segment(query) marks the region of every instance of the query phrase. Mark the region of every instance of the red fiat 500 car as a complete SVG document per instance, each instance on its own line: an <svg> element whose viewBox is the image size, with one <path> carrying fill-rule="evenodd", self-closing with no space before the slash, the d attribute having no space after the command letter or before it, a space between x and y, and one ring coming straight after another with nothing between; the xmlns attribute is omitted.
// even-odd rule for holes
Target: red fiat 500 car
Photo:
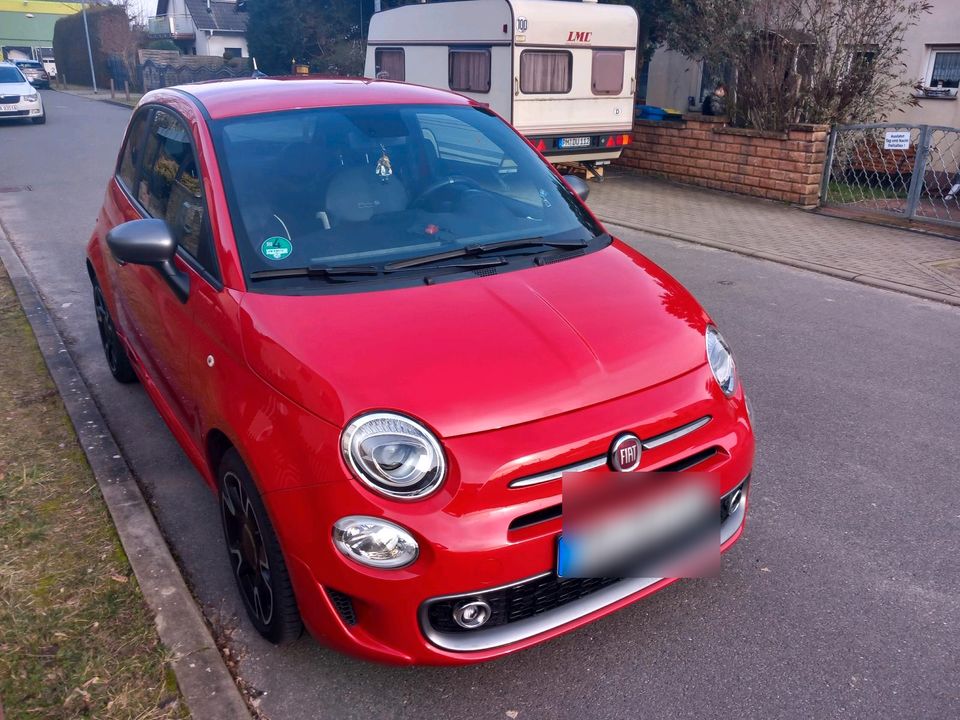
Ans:
<svg viewBox="0 0 960 720"><path fill-rule="evenodd" d="M595 471L702 471L711 480L720 515L718 553L742 533L755 440L729 348L703 309L673 278L636 251L608 235L582 202L587 186L576 178L563 179L514 129L484 106L456 94L402 84L361 80L251 79L165 89L146 94L133 114L87 253L102 344L112 373L121 382L140 380L180 444L219 498L228 557L253 626L274 643L296 637L304 624L320 642L369 659L398 663L458 664L490 659L551 638L616 610L672 582L672 578L558 576L562 474Z"/></svg>

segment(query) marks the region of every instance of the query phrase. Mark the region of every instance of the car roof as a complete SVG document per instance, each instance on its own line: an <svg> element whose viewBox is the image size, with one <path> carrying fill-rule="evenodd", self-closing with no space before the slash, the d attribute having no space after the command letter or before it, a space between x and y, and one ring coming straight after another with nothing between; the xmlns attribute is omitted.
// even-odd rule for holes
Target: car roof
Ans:
<svg viewBox="0 0 960 720"><path fill-rule="evenodd" d="M431 88L391 81L361 78L265 77L221 80L178 86L172 89L190 94L205 108L211 119L306 108L388 104L441 104L468 105L477 103L459 94ZM142 102L150 102L154 92L144 97Z"/></svg>

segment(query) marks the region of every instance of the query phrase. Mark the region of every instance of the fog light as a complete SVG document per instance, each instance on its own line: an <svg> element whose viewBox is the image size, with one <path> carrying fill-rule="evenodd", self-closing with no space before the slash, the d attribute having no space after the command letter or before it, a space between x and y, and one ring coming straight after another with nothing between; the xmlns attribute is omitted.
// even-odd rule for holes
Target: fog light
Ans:
<svg viewBox="0 0 960 720"><path fill-rule="evenodd" d="M734 514L738 509L743 499L743 489L742 486L734 491L731 495L728 502L729 514Z"/></svg>
<svg viewBox="0 0 960 720"><path fill-rule="evenodd" d="M337 521L333 528L333 539L340 552L351 559L368 566L380 568L398 568L408 565L416 560L419 552L418 544L409 532L398 525L379 518L360 516L348 516Z"/></svg>
<svg viewBox="0 0 960 720"><path fill-rule="evenodd" d="M457 624L466 629L474 629L478 628L487 622L491 615L491 609L488 603L482 600L473 600L459 603L453 610L453 618Z"/></svg>

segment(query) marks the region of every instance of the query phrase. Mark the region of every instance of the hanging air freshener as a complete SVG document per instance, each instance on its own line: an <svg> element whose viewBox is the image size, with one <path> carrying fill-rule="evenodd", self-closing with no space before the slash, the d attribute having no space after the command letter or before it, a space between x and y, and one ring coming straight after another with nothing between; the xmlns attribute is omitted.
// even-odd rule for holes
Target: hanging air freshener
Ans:
<svg viewBox="0 0 960 720"><path fill-rule="evenodd" d="M382 154L376 165L375 173L384 183L393 173L391 162L383 145L381 145Z"/></svg>

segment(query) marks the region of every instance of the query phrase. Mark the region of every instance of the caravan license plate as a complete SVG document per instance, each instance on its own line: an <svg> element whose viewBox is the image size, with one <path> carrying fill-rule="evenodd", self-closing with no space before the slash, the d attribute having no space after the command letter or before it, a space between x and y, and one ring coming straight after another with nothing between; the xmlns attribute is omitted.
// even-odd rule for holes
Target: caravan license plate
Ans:
<svg viewBox="0 0 960 720"><path fill-rule="evenodd" d="M572 148L589 147L591 144L591 138L588 136L583 136L579 137L573 137L561 138L558 142L558 147L566 149L567 148Z"/></svg>

